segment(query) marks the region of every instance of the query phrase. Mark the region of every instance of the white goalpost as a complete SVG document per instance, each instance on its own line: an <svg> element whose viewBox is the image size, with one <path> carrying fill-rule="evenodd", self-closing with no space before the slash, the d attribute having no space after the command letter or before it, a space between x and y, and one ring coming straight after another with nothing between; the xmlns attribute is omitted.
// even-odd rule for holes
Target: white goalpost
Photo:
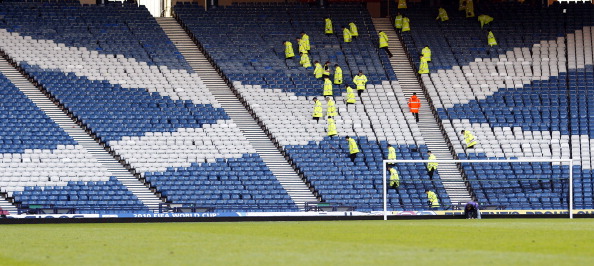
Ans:
<svg viewBox="0 0 594 266"><path fill-rule="evenodd" d="M410 160L406 159L388 160L383 160L383 210L384 220L387 220L388 213L387 206L388 199L387 198L387 164L393 164L397 166L398 163L421 163L425 164L430 162L441 163L548 163L558 163L569 166L569 178L568 204L569 218L573 219L573 159L554 159L534 158L532 159L479 159L457 160L446 160L442 159L434 160ZM400 176L400 180L402 181L403 176Z"/></svg>

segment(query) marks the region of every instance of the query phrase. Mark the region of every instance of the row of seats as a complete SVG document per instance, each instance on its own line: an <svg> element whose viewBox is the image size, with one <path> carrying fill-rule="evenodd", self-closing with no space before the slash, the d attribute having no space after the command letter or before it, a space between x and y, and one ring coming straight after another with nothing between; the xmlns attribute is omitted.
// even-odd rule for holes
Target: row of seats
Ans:
<svg viewBox="0 0 594 266"><path fill-rule="evenodd" d="M356 4L332 4L324 9L298 4L261 5L256 3L237 5L205 11L193 4L178 3L175 7L177 18L194 36L211 59L231 81L250 110L256 115L268 132L283 149L286 155L323 201L353 206L362 211L381 210L382 183L381 162L386 156L387 142L397 148L399 158L412 158L419 159L426 154L427 148L412 115L408 111L404 95L384 52L377 49L377 34L365 9ZM368 77L367 89L355 104L346 104L346 91L343 86L334 86L334 99L338 113L334 118L339 136L327 137L327 102L321 95L322 83L313 78L312 70L298 67L290 60L285 61L283 41L294 41L301 31L307 32L311 41L310 59L339 64L343 70L345 83L351 83L351 76L362 70ZM439 177L430 182L424 165L414 165L414 169L402 168L402 185L397 192L390 191L390 209L397 210L427 208L425 189L435 190L445 207L451 204ZM359 36L353 43L343 44L340 27L352 21L358 26ZM361 152L353 163L347 158L348 148L344 139L347 135L357 139ZM324 116L318 121L312 120L313 100L314 95L322 102ZM336 35L325 36L323 19L327 14L333 19ZM274 28L268 24L241 17L261 17L274 22ZM356 185L348 183L357 181L366 182ZM241 42L241 48L235 48Z"/></svg>
<svg viewBox="0 0 594 266"><path fill-rule="evenodd" d="M160 28L146 8L133 5L124 5L84 6L69 3L57 2L46 2L42 3L13 1L9 2L5 1L0 10L3 17L0 27L26 35L36 39L54 40L67 46L78 47L84 47L89 50L93 50L106 55L115 55L120 54L128 58L134 58L139 61L143 61L150 65L161 65L191 71L191 67Z"/></svg>
<svg viewBox="0 0 594 266"><path fill-rule="evenodd" d="M58 2L49 4L32 2L24 3L1 3L0 11L4 10L8 19L5 24L0 25L0 47L28 74L47 90L91 134L99 140L136 173L143 177L148 173L162 172L167 176L171 174L170 169L182 168L237 159L256 156L255 151L201 80L190 68L160 27L144 7L131 7L127 5L87 6L75 6ZM264 171L253 171L272 180L273 184L264 184L250 189L275 188L270 193L287 195L268 169ZM182 199L167 197L168 186L175 184L175 179L153 187L170 203L196 204ZM289 199L284 198L285 202L278 206L267 206L267 209L296 210L295 204ZM245 203L235 209L257 210L258 206ZM218 176L231 176L231 169L214 172ZM76 208L89 211L86 207L89 199L79 199L83 204ZM29 179L31 183L44 187L48 184L43 180L33 181ZM199 189L214 195L215 191L208 186L204 186ZM68 182L68 176L57 175L58 182ZM108 205L98 204L97 211L109 210ZM257 178L246 174L246 181ZM197 170L189 178L200 176ZM260 160L259 165L266 167ZM65 19L73 23L64 23Z"/></svg>
<svg viewBox="0 0 594 266"><path fill-rule="evenodd" d="M421 48L429 44L436 59L430 65L432 74L421 77L454 150L460 159L529 158L572 158L580 165L573 171L584 177L592 166L589 142L588 112L569 107L580 97L575 92L575 97L569 98L571 88L578 88L586 94L593 82L587 78L592 72L591 5L569 6L557 6L535 10L530 6L514 3L482 4L479 12L494 17L494 21L485 27L496 35L498 46L487 47L486 31L482 31L476 18L469 19L458 16L454 6L449 6L450 22L434 22L434 11L422 3L411 5L406 14L418 30L402 34L410 57L416 59ZM463 170L470 183L472 193L480 203L519 209L567 209L568 189L568 167L553 163L546 164L510 165L502 169L495 165L463 164ZM574 195L574 203L579 208L590 208L593 200L586 190L581 190ZM473 150L465 149L465 138L460 134L460 130L471 130L479 143ZM589 188L590 175L581 180ZM565 8L569 16L562 13Z"/></svg>

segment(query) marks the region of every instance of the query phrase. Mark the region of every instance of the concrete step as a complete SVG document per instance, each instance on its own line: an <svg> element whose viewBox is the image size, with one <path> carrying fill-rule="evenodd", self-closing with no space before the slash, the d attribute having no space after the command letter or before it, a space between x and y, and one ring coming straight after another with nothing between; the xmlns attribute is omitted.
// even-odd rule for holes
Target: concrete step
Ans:
<svg viewBox="0 0 594 266"><path fill-rule="evenodd" d="M421 106L418 125L427 146L439 159L454 159L449 149L448 143L441 132L441 129L432 112L427 101L424 96L424 92L415 72L414 68L411 64L401 43L398 35L393 28L389 19L385 18L372 18L376 30L383 30L388 36L390 49L395 56L390 59L391 63L399 82L406 97L410 97L415 92L421 100ZM465 185L461 174L454 164L450 167L440 164L437 170L443 181L447 180L447 182L443 182L450 199L454 204L470 200L469 192L462 193L462 187L465 191Z"/></svg>
<svg viewBox="0 0 594 266"><path fill-rule="evenodd" d="M160 199L154 194L141 182L137 179L126 169L94 139L82 129L79 125L37 88L32 84L5 60L0 60L0 71L6 75L9 80L13 83L34 103L59 126L100 163L101 163L108 172L119 180L151 210L157 210Z"/></svg>
<svg viewBox="0 0 594 266"><path fill-rule="evenodd" d="M260 127L251 115L220 76L207 59L181 27L173 18L157 18L157 22L162 26L165 32L176 46L182 55L190 62L190 66L198 73L204 83L241 131L246 138L258 153L264 162L279 181L283 187L300 208L303 208L305 202L317 201L317 199L280 152L272 141Z"/></svg>

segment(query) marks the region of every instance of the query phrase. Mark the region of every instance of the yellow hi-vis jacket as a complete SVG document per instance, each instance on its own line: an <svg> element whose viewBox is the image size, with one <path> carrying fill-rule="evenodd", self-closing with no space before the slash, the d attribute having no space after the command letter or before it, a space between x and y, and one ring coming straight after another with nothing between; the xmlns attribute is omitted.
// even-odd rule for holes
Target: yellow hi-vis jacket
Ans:
<svg viewBox="0 0 594 266"><path fill-rule="evenodd" d="M328 77L327 79L325 79L323 87L323 96L332 96L333 94L333 87L332 83Z"/></svg>
<svg viewBox="0 0 594 266"><path fill-rule="evenodd" d="M481 30L483 27L483 26L488 24L493 21L493 17L487 16L489 15L482 14L478 16L478 21L479 21L481 25Z"/></svg>
<svg viewBox="0 0 594 266"><path fill-rule="evenodd" d="M427 169L430 170L436 170L438 166L438 163L436 162L429 162L427 165ZM431 154L428 159L429 160L437 160L436 156L433 154Z"/></svg>
<svg viewBox="0 0 594 266"><path fill-rule="evenodd" d="M315 105L314 103L313 115L311 116L316 117L322 117L323 113L322 102L321 104L320 100L316 100Z"/></svg>
<svg viewBox="0 0 594 266"><path fill-rule="evenodd" d="M308 35L307 34L303 34L301 38L301 39L303 42L305 46L305 48L308 52L310 49L310 40Z"/></svg>
<svg viewBox="0 0 594 266"><path fill-rule="evenodd" d="M337 130L335 122L333 118L328 118L327 121L328 124L327 133L328 136L332 136L337 135Z"/></svg>
<svg viewBox="0 0 594 266"><path fill-rule="evenodd" d="M300 62L301 65L306 68L311 67L311 62L307 53L305 53L301 55Z"/></svg>
<svg viewBox="0 0 594 266"><path fill-rule="evenodd" d="M343 72L340 66L336 66L335 68L334 75L334 84L342 84L343 82Z"/></svg>
<svg viewBox="0 0 594 266"><path fill-rule="evenodd" d="M466 16L467 18L476 16L475 15L474 10L473 0L466 0L466 7L465 5Z"/></svg>
<svg viewBox="0 0 594 266"><path fill-rule="evenodd" d="M403 16L401 15L399 15L395 17L395 26L397 29L401 29L402 28L402 24Z"/></svg>
<svg viewBox="0 0 594 266"><path fill-rule="evenodd" d="M299 39L298 43L298 47L299 53L307 54L308 52L307 48L306 50L306 45L303 39Z"/></svg>
<svg viewBox="0 0 594 266"><path fill-rule="evenodd" d="M379 48L389 47L388 46L388 41L389 41L388 37L386 33L382 31L382 32L379 33Z"/></svg>
<svg viewBox="0 0 594 266"><path fill-rule="evenodd" d="M429 68L427 61L424 57L421 57L419 69L418 73L421 74L426 74L430 73Z"/></svg>
<svg viewBox="0 0 594 266"><path fill-rule="evenodd" d="M386 159L391 160L395 160L396 158L396 152L394 147L388 147L388 158Z"/></svg>
<svg viewBox="0 0 594 266"><path fill-rule="evenodd" d="M493 31L489 31L488 34L488 45L492 46L497 45L497 42L493 33L491 32Z"/></svg>
<svg viewBox="0 0 594 266"><path fill-rule="evenodd" d="M344 28L343 31L343 39L345 43L353 42L352 41L352 35L349 29L348 28Z"/></svg>
<svg viewBox="0 0 594 266"><path fill-rule="evenodd" d="M477 144L477 140L476 142L475 137L469 130L465 130L464 135L465 142L467 146L468 147L472 147Z"/></svg>
<svg viewBox="0 0 594 266"><path fill-rule="evenodd" d="M348 140L349 146L349 150L350 154L360 153L358 152L360 152L356 142L353 138L349 138Z"/></svg>
<svg viewBox="0 0 594 266"><path fill-rule="evenodd" d="M393 168L392 168L389 170L390 174L390 181L389 185L392 187L394 186L398 187L400 182L399 181L399 176L397 170Z"/></svg>
<svg viewBox="0 0 594 266"><path fill-rule="evenodd" d="M358 33L358 29L355 23L354 22L350 22L352 23L349 23L349 27L351 34L353 37L357 37L359 35Z"/></svg>
<svg viewBox="0 0 594 266"><path fill-rule="evenodd" d="M442 22L449 20L449 17L446 10L443 8L439 8L438 11L438 15L436 19L436 20L441 19Z"/></svg>
<svg viewBox="0 0 594 266"><path fill-rule="evenodd" d="M406 9L407 7L406 0L398 0L398 7L396 8L401 9Z"/></svg>
<svg viewBox="0 0 594 266"><path fill-rule="evenodd" d="M410 31L410 21L408 17L403 17L402 22L402 32L405 32Z"/></svg>
<svg viewBox="0 0 594 266"><path fill-rule="evenodd" d="M295 56L293 49L293 46L291 42L289 41L287 41L284 43L285 47L285 58L287 58L287 59Z"/></svg>
<svg viewBox="0 0 594 266"><path fill-rule="evenodd" d="M332 22L330 18L326 18L325 21L325 34L333 34L333 27Z"/></svg>
<svg viewBox="0 0 594 266"><path fill-rule="evenodd" d="M368 80L366 76L364 74L362 75L356 75L353 79L353 81L356 85L356 89L359 90L365 90L366 88L366 84Z"/></svg>
<svg viewBox="0 0 594 266"><path fill-rule="evenodd" d="M355 94L353 90L350 86L347 86L346 89L346 102L352 104L356 103L356 99Z"/></svg>
<svg viewBox="0 0 594 266"><path fill-rule="evenodd" d="M338 115L335 102L331 97L327 103L327 116L329 116L333 117Z"/></svg>
<svg viewBox="0 0 594 266"><path fill-rule="evenodd" d="M435 192L431 191L428 191L427 194L428 201L430 202L432 208L433 207L438 207L440 206L438 198Z"/></svg>
<svg viewBox="0 0 594 266"><path fill-rule="evenodd" d="M323 75L323 70L322 65L318 62L317 64L316 62L314 68L315 66L314 72L315 78L321 78Z"/></svg>
<svg viewBox="0 0 594 266"><path fill-rule="evenodd" d="M425 59L429 62L431 61L431 54L432 56L431 49L427 46L422 49L422 54Z"/></svg>

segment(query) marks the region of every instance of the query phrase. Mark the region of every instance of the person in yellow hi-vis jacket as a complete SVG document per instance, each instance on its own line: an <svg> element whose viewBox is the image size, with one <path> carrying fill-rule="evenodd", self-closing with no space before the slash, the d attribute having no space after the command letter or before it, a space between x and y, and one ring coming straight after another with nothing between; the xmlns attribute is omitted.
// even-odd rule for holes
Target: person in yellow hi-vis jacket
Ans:
<svg viewBox="0 0 594 266"><path fill-rule="evenodd" d="M305 43L302 38L296 38L297 43L298 45L298 49L299 53L303 53L306 54L308 53L308 49L307 51Z"/></svg>
<svg viewBox="0 0 594 266"><path fill-rule="evenodd" d="M301 32L301 38L303 42L305 44L305 48L309 53L310 49L310 41L309 34L308 36L305 32Z"/></svg>
<svg viewBox="0 0 594 266"><path fill-rule="evenodd" d="M467 149L473 149L477 142L474 135L468 130L463 130L462 129L461 134L463 134Z"/></svg>
<svg viewBox="0 0 594 266"><path fill-rule="evenodd" d="M406 0L398 0L398 7L396 8L401 9L406 9L407 7L407 5Z"/></svg>
<svg viewBox="0 0 594 266"><path fill-rule="evenodd" d="M466 0L459 0L459 9L457 10L462 11L466 9Z"/></svg>
<svg viewBox="0 0 594 266"><path fill-rule="evenodd" d="M426 59L422 56L420 56L420 63L418 73L421 74L426 74L430 73L428 63Z"/></svg>
<svg viewBox="0 0 594 266"><path fill-rule="evenodd" d="M398 14L396 15L394 25L396 29L402 29L402 23L403 17L400 13L396 13Z"/></svg>
<svg viewBox="0 0 594 266"><path fill-rule="evenodd" d="M389 41L388 37L386 33L382 31L379 31L379 47L380 49L384 49L390 58L393 56L391 52L388 47L389 43Z"/></svg>
<svg viewBox="0 0 594 266"><path fill-rule="evenodd" d="M390 174L389 185L391 188L396 189L399 187L400 183L400 181L398 173L394 167L390 166L388 166L387 169Z"/></svg>
<svg viewBox="0 0 594 266"><path fill-rule="evenodd" d="M366 88L366 84L368 81L367 77L363 73L362 71L359 71L358 75L357 75L353 78L353 82L357 85L356 86L357 91L359 98L365 90Z"/></svg>
<svg viewBox="0 0 594 266"><path fill-rule="evenodd" d="M333 118L329 116L327 119L327 135L330 137L336 136L338 134L337 131L336 124Z"/></svg>
<svg viewBox="0 0 594 266"><path fill-rule="evenodd" d="M324 79L326 77L330 77L330 66L331 62L330 61L326 61L324 65L323 66L323 75Z"/></svg>
<svg viewBox="0 0 594 266"><path fill-rule="evenodd" d="M348 141L349 149L349 157L354 164L357 156L357 155L360 151L356 142L352 137L351 139L348 135L344 138Z"/></svg>
<svg viewBox="0 0 594 266"><path fill-rule="evenodd" d="M308 68L312 66L311 63L311 62L307 53L301 53L300 56L300 63L304 68Z"/></svg>
<svg viewBox="0 0 594 266"><path fill-rule="evenodd" d="M428 174L431 180L433 179L433 177L434 173L438 166L438 163L436 162L429 162L427 165ZM427 154L429 155L428 160L437 160L437 157L430 151L429 150Z"/></svg>
<svg viewBox="0 0 594 266"><path fill-rule="evenodd" d="M427 46L429 45L425 45L425 46L422 50L421 52L423 56L427 61L428 62L432 61L431 60L431 54L432 56L431 49Z"/></svg>
<svg viewBox="0 0 594 266"><path fill-rule="evenodd" d="M327 107L327 116L330 117L334 117L338 115L338 114L335 102L332 98L333 97L326 97Z"/></svg>
<svg viewBox="0 0 594 266"><path fill-rule="evenodd" d="M329 78L330 77L324 77L323 94L323 96L333 96L333 87L332 83Z"/></svg>
<svg viewBox="0 0 594 266"><path fill-rule="evenodd" d="M408 17L403 17L402 22L402 32L406 32L410 31L410 21Z"/></svg>
<svg viewBox="0 0 594 266"><path fill-rule="evenodd" d="M441 19L441 22L445 22L445 21L449 20L449 17L446 10L443 8L439 8L438 11L438 15L436 19L437 20Z"/></svg>
<svg viewBox="0 0 594 266"><path fill-rule="evenodd" d="M356 103L356 99L355 94L352 88L347 84L345 85L346 89L346 108L348 112L349 105L355 104Z"/></svg>
<svg viewBox="0 0 594 266"><path fill-rule="evenodd" d="M349 24L349 28L352 38L352 39L356 39L359 35L358 33L358 29L355 23L354 22L350 22Z"/></svg>
<svg viewBox="0 0 594 266"><path fill-rule="evenodd" d="M493 46L497 45L497 42L493 33L491 32L493 31L488 31L488 36L487 34L488 41L488 45L492 47Z"/></svg>
<svg viewBox="0 0 594 266"><path fill-rule="evenodd" d="M466 0L465 10L466 16L467 18L471 17L475 17L474 8L473 0Z"/></svg>
<svg viewBox="0 0 594 266"><path fill-rule="evenodd" d="M484 25L486 25L493 21L494 20L493 17L483 14L482 14L478 16L478 21L479 21L481 25L481 29L483 29Z"/></svg>
<svg viewBox="0 0 594 266"><path fill-rule="evenodd" d="M341 67L337 64L335 64L334 67L335 67L334 72L334 84L339 85L343 83L343 72Z"/></svg>
<svg viewBox="0 0 594 266"><path fill-rule="evenodd" d="M350 43L352 40L352 35L349 29L345 26L342 27L343 31L343 39L345 43Z"/></svg>
<svg viewBox="0 0 594 266"><path fill-rule="evenodd" d="M325 26L324 30L326 35L332 35L334 33L333 30L332 20L328 17L326 17L325 20Z"/></svg>
<svg viewBox="0 0 594 266"><path fill-rule="evenodd" d="M313 120L316 120L318 124L319 123L319 119L322 117L323 113L322 103L315 97L313 99L314 103L313 115L312 113Z"/></svg>
<svg viewBox="0 0 594 266"><path fill-rule="evenodd" d="M388 152L387 159L388 160L395 160L396 158L396 151L394 147L390 144L388 144L387 147ZM388 166L392 166L396 164L393 163L388 163Z"/></svg>
<svg viewBox="0 0 594 266"><path fill-rule="evenodd" d="M429 207L433 208L437 208L440 207L439 201L437 196L436 193L427 189L425 192L427 195L428 203Z"/></svg>
<svg viewBox="0 0 594 266"><path fill-rule="evenodd" d="M314 74L315 78L319 79L323 77L323 68L321 64L317 61L318 60L314 61Z"/></svg>
<svg viewBox="0 0 594 266"><path fill-rule="evenodd" d="M290 41L286 41L283 43L285 47L285 57L286 59L290 59L294 57L295 55L293 49L293 45Z"/></svg>

